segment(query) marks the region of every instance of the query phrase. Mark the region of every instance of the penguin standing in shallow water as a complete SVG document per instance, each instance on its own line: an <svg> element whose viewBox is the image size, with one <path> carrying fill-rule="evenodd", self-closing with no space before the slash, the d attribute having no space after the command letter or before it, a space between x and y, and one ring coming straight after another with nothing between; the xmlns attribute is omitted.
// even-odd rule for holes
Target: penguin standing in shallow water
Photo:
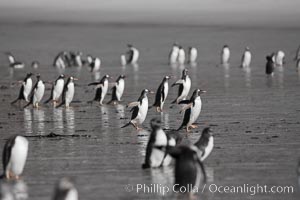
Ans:
<svg viewBox="0 0 300 200"><path fill-rule="evenodd" d="M179 48L177 44L175 44L177 43L173 44L173 46L169 55L169 64L175 64L177 61L179 50Z"/></svg>
<svg viewBox="0 0 300 200"><path fill-rule="evenodd" d="M72 102L75 92L74 80L75 81L78 79L71 77L73 76L69 77L65 85L64 84L64 88L62 94L62 101L57 107L57 108L63 106L61 105L65 105L67 109L68 108L70 107L70 103Z"/></svg>
<svg viewBox="0 0 300 200"><path fill-rule="evenodd" d="M202 132L202 134L198 141L194 144L202 153L200 159L203 162L210 154L213 148L214 144L214 140L211 129L209 128L205 128Z"/></svg>
<svg viewBox="0 0 300 200"><path fill-rule="evenodd" d="M221 64L224 65L229 64L230 52L229 46L228 45L224 45L221 52Z"/></svg>
<svg viewBox="0 0 300 200"><path fill-rule="evenodd" d="M107 93L108 89L108 83L109 75L105 75L99 82L95 82L88 84L88 86L95 85L96 93L94 98L91 102L95 101L99 101L99 104L102 105L103 105L103 101Z"/></svg>
<svg viewBox="0 0 300 200"><path fill-rule="evenodd" d="M195 64L197 61L196 62L198 53L196 48L194 47L189 47L189 52L188 50L189 57L189 61L187 61L191 64Z"/></svg>
<svg viewBox="0 0 300 200"><path fill-rule="evenodd" d="M206 174L205 169L203 164L199 158L199 150L194 146L188 146L180 145L175 147L169 146L167 149L167 153L168 153L173 157L175 158L175 168L174 172L175 178L174 189L179 192L181 187L189 188L189 190L183 191L181 192L186 193L190 193L191 195L196 192L199 191L200 187L201 181L206 182ZM192 189L195 188L195 190Z"/></svg>
<svg viewBox="0 0 300 200"><path fill-rule="evenodd" d="M67 178L63 178L59 180L56 186L54 195L53 200L78 200L78 192L73 183Z"/></svg>
<svg viewBox="0 0 300 200"><path fill-rule="evenodd" d="M273 75L274 69L274 64L275 66L272 56L273 55L269 56L270 55L266 56L267 61L266 66L266 71L265 71L267 75Z"/></svg>
<svg viewBox="0 0 300 200"><path fill-rule="evenodd" d="M64 79L65 77L62 73L55 81L52 87L51 94L50 98L44 102L45 104L52 100L53 101L53 105L56 106L56 104L58 101L63 91L64 87Z"/></svg>
<svg viewBox="0 0 300 200"><path fill-rule="evenodd" d="M178 61L179 65L183 65L185 61L185 52L182 46L179 46L179 49L177 61Z"/></svg>
<svg viewBox="0 0 300 200"><path fill-rule="evenodd" d="M90 71L92 72L96 72L100 70L101 65L101 61L100 58L96 57L94 58L90 56L87 57L89 68L90 66Z"/></svg>
<svg viewBox="0 0 300 200"><path fill-rule="evenodd" d="M126 45L128 46L129 50L127 53L127 64L136 64L138 60L139 56L139 51L134 47L132 47L134 46L130 44Z"/></svg>
<svg viewBox="0 0 300 200"><path fill-rule="evenodd" d="M31 76L33 75L32 73L28 73L22 83L22 84L19 94L18 98L12 102L10 103L12 104L16 103L17 101L26 100L24 101L29 102L29 96L31 92L32 88L32 81Z"/></svg>
<svg viewBox="0 0 300 200"><path fill-rule="evenodd" d="M183 121L181 125L178 129L179 130L185 126L186 126L186 130L188 133L190 129L188 128L197 128L197 126L192 124L198 119L198 118L200 114L202 106L202 102L200 96L201 93L205 93L206 91L198 89L196 89L193 93L192 97L188 100L181 101L180 104L187 104L182 108L181 112L185 111Z"/></svg>
<svg viewBox="0 0 300 200"><path fill-rule="evenodd" d="M171 163L172 159L171 156L166 153L166 150L167 146L173 146L177 145L175 139L166 134L161 127L161 122L159 119L155 118L150 121L150 122L152 130L147 146L146 151L145 161L143 165L142 166L143 169L151 167L156 167L167 166Z"/></svg>
<svg viewBox="0 0 300 200"><path fill-rule="evenodd" d="M251 61L251 53L249 47L246 47L246 48L242 56L241 65L242 68L246 68L250 67Z"/></svg>
<svg viewBox="0 0 300 200"><path fill-rule="evenodd" d="M44 95L45 90L45 86L44 82L40 79L40 75L38 74L37 76L37 80L34 87L33 88L31 92L31 97L30 102L26 105L23 107L25 108L32 104L34 108L38 108L39 106L39 104L42 99Z"/></svg>
<svg viewBox="0 0 300 200"><path fill-rule="evenodd" d="M156 111L159 112L163 112L163 106L167 97L169 88L168 80L171 78L169 76L165 76L158 88L156 94L155 98L155 102L154 102L153 106L156 107Z"/></svg>
<svg viewBox="0 0 300 200"><path fill-rule="evenodd" d="M187 73L189 71L186 69L185 68L182 72L182 76L180 80L179 80L173 84L172 85L173 88L175 85L179 85L178 93L178 97L172 102L172 104L176 103L178 104L181 100L185 100L188 95L189 92L191 87L191 80Z"/></svg>
<svg viewBox="0 0 300 200"><path fill-rule="evenodd" d="M129 111L133 113L132 114L130 122L129 122L120 128L128 127L126 126L133 125L137 130L141 130L142 129L137 126L141 124L142 124L146 118L148 110L148 99L147 95L148 95L149 91L148 89L144 89L141 94L137 102L133 102L128 104L127 107L131 107L133 108Z"/></svg>
<svg viewBox="0 0 300 200"><path fill-rule="evenodd" d="M107 103L109 104L113 102L115 105L116 103L121 101L121 98L124 92L125 86L125 75L120 75L116 81L116 82L113 87L112 90L112 99Z"/></svg>
<svg viewBox="0 0 300 200"><path fill-rule="evenodd" d="M19 179L19 178L22 173L26 162L28 151L28 141L25 137L17 135L9 138L6 142L4 147L2 159L4 172L2 176L3 177L7 179Z"/></svg>
<svg viewBox="0 0 300 200"><path fill-rule="evenodd" d="M9 64L9 66L16 69L21 69L25 67L25 64L22 62L16 61L13 55L11 55L13 54L9 52L7 53L6 53L8 57L9 61L10 66Z"/></svg>

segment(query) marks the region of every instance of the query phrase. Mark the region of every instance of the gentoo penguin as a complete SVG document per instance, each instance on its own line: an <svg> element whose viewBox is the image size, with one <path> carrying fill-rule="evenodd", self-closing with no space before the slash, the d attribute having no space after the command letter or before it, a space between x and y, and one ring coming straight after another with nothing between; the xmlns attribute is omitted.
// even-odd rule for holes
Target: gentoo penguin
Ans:
<svg viewBox="0 0 300 200"><path fill-rule="evenodd" d="M283 66L284 62L285 54L283 51L279 50L275 55L275 65L278 66Z"/></svg>
<svg viewBox="0 0 300 200"><path fill-rule="evenodd" d="M209 128L205 128L202 132L202 134L198 141L194 144L202 153L201 154L200 160L203 162L210 154L213 148L214 144L214 140L211 129Z"/></svg>
<svg viewBox="0 0 300 200"><path fill-rule="evenodd" d="M228 45L224 45L222 49L221 56L221 64L224 65L229 64L230 52L229 47Z"/></svg>
<svg viewBox="0 0 300 200"><path fill-rule="evenodd" d="M157 112L163 112L163 106L167 97L169 88L168 80L171 78L169 76L165 76L163 79L156 92L155 101L153 105L156 109Z"/></svg>
<svg viewBox="0 0 300 200"><path fill-rule="evenodd" d="M142 129L137 126L141 124L142 124L146 118L148 110L148 99L147 95L148 95L149 91L148 89L144 89L138 99L138 101L134 102L128 104L127 107L131 107L133 108L129 111L133 113L132 114L130 122L129 122L120 128L123 128L129 126L131 123L137 130L141 130Z"/></svg>
<svg viewBox="0 0 300 200"><path fill-rule="evenodd" d="M179 48L177 60L179 64L179 65L183 65L185 61L185 52L182 46L179 46Z"/></svg>
<svg viewBox="0 0 300 200"><path fill-rule="evenodd" d="M266 74L271 75L273 75L274 69L274 62L272 58L272 54L271 56L267 55L269 56L266 56L267 61L266 66L266 72L265 70Z"/></svg>
<svg viewBox="0 0 300 200"><path fill-rule="evenodd" d="M169 64L175 64L177 61L178 56L179 52L179 48L177 44L175 43L174 43L172 48L169 54Z"/></svg>
<svg viewBox="0 0 300 200"><path fill-rule="evenodd" d="M112 97L110 101L107 103L109 104L113 102L115 105L116 103L121 101L121 98L124 92L125 86L125 75L120 75L117 79L115 84L114 85L112 89Z"/></svg>
<svg viewBox="0 0 300 200"><path fill-rule="evenodd" d="M300 44L296 52L296 54L294 60L296 61L300 60Z"/></svg>
<svg viewBox="0 0 300 200"><path fill-rule="evenodd" d="M189 63L191 64L196 63L196 61L198 53L196 48L194 47L189 47L189 52L188 50L189 58Z"/></svg>
<svg viewBox="0 0 300 200"><path fill-rule="evenodd" d="M61 74L55 81L53 85L52 86L51 95L49 99L44 102L45 104L52 100L54 106L55 108L56 104L58 101L63 91L64 87L64 78L65 78L64 74Z"/></svg>
<svg viewBox="0 0 300 200"><path fill-rule="evenodd" d="M130 44L126 45L128 46L129 50L127 53L128 57L127 58L127 64L133 64L137 63L139 56L139 51L134 47L132 47L134 46Z"/></svg>
<svg viewBox="0 0 300 200"><path fill-rule="evenodd" d="M82 67L83 63L82 60L81 56L82 58L82 52L76 52L76 53L72 55L74 56L73 59L74 66L78 67Z"/></svg>
<svg viewBox="0 0 300 200"><path fill-rule="evenodd" d="M68 64L65 62L65 57L67 56L67 52L63 51L65 52L60 52L54 59L53 66L58 68L61 69L65 69Z"/></svg>
<svg viewBox="0 0 300 200"><path fill-rule="evenodd" d="M32 104L34 108L38 108L39 106L39 104L42 99L44 95L45 90L45 86L44 82L40 79L40 75L39 74L35 77L37 77L37 80L31 92L31 98L28 104L23 107L25 108Z"/></svg>
<svg viewBox="0 0 300 200"><path fill-rule="evenodd" d="M55 190L53 198L53 200L78 200L78 192L74 185L69 178L63 177L65 178L60 179L57 184Z"/></svg>
<svg viewBox="0 0 300 200"><path fill-rule="evenodd" d="M251 53L249 47L246 47L244 52L242 56L241 62L241 66L242 68L246 68L250 67L251 61Z"/></svg>
<svg viewBox="0 0 300 200"><path fill-rule="evenodd" d="M202 102L200 96L201 93L205 93L206 91L198 89L196 89L190 99L191 100L184 100L179 103L181 104L185 104L181 111L181 112L185 111L184 116L181 126L177 129L179 130L185 126L186 126L187 133L188 131L189 133L189 128L196 128L197 126L192 124L198 119L198 118L200 114L202 106Z"/></svg>
<svg viewBox="0 0 300 200"><path fill-rule="evenodd" d="M89 68L90 66L90 71L92 72L96 72L100 70L101 65L101 61L100 58L96 57L94 58L90 56L87 57Z"/></svg>
<svg viewBox="0 0 300 200"><path fill-rule="evenodd" d="M15 135L15 136L10 137L6 142L4 147L2 159L4 172L2 176L7 179L19 179L19 178L23 171L26 162L28 151L28 140L24 137L19 135Z"/></svg>
<svg viewBox="0 0 300 200"><path fill-rule="evenodd" d="M199 158L199 152L198 148L193 145L189 146L180 145L175 147L169 146L167 149L167 153L171 155L171 156L175 158L175 166L174 175L175 177L174 190L179 192L192 194L200 190L200 186L201 180L204 184L206 181L206 174L204 166L202 162ZM187 190L180 190L183 186Z"/></svg>
<svg viewBox="0 0 300 200"><path fill-rule="evenodd" d="M173 103L171 104L176 103L178 104L181 100L185 100L188 95L189 92L191 87L191 80L187 73L189 71L186 69L185 68L182 72L182 76L180 80L179 80L173 84L172 85L173 88L175 85L179 85L178 94L177 98L172 102Z"/></svg>
<svg viewBox="0 0 300 200"><path fill-rule="evenodd" d="M104 75L106 76L103 76L101 80L99 82L95 82L88 84L88 86L95 85L96 93L94 98L91 102L95 101L99 101L99 104L102 105L103 105L103 101L107 93L108 89L108 83L109 75Z"/></svg>
<svg viewBox="0 0 300 200"><path fill-rule="evenodd" d="M13 54L9 52L7 53L6 53L8 57L9 62L9 66L16 69L21 69L25 67L25 64L22 62L16 61L13 55L11 55Z"/></svg>
<svg viewBox="0 0 300 200"><path fill-rule="evenodd" d="M67 109L68 108L69 108L74 96L75 90L74 81L79 80L75 78L71 76L71 77L68 78L66 84L65 82L64 88L62 94L62 99L61 103L57 106L57 108L63 106L61 105L65 105Z"/></svg>
<svg viewBox="0 0 300 200"><path fill-rule="evenodd" d="M40 65L41 64L37 61L33 61L31 64L31 66L33 69L37 69Z"/></svg>
<svg viewBox="0 0 300 200"><path fill-rule="evenodd" d="M161 122L159 119L155 118L150 121L150 126L151 124L152 131L149 138L146 150L145 162L142 166L143 169L151 167L156 167L167 166L171 163L172 159L171 156L166 153L166 150L167 146L173 146L177 145L175 139L166 134L161 127Z"/></svg>
<svg viewBox="0 0 300 200"><path fill-rule="evenodd" d="M32 73L28 73L22 83L22 84L19 94L18 98L12 102L10 103L13 104L20 100L26 100L24 101L29 102L29 96L31 92L32 88L32 81L31 76L33 75Z"/></svg>

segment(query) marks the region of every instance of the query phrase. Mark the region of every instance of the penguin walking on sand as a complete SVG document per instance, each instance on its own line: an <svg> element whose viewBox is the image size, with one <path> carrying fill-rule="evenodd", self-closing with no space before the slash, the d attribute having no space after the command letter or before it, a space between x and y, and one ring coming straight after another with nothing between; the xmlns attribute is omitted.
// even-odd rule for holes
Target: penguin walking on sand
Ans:
<svg viewBox="0 0 300 200"><path fill-rule="evenodd" d="M188 133L190 129L188 128L197 128L197 126L192 124L198 119L198 118L200 114L202 106L202 102L200 96L201 93L205 93L206 91L198 89L196 89L190 99L191 100L184 100L179 103L180 104L185 104L181 111L179 112L183 112L184 110L184 117L181 126L177 129L179 130L185 126L186 126L186 130Z"/></svg>
<svg viewBox="0 0 300 200"><path fill-rule="evenodd" d="M91 101L89 102L98 101L100 105L103 105L103 101L107 93L108 89L108 79L110 78L109 75L105 75L99 82L95 82L88 84L88 86L95 85L96 93L94 99Z"/></svg>
<svg viewBox="0 0 300 200"><path fill-rule="evenodd" d="M58 108L64 105L65 105L67 109L68 108L70 107L70 103L72 102L75 92L75 88L74 81L79 80L75 78L71 76L71 77L68 78L64 86L64 88L62 94L62 99L61 103L55 108Z"/></svg>
<svg viewBox="0 0 300 200"><path fill-rule="evenodd" d="M67 52L63 51L64 52L61 52L55 57L53 62L53 66L58 68L61 69L65 69L67 65L68 67L69 65L69 63L66 63L66 59L65 59L67 56Z"/></svg>
<svg viewBox="0 0 300 200"><path fill-rule="evenodd" d="M31 76L33 75L32 73L28 73L25 78L22 82L22 86L21 86L18 98L12 102L11 103L11 104L15 104L17 101L26 100L24 101L29 102L29 96L31 92L33 83L32 82Z"/></svg>
<svg viewBox="0 0 300 200"><path fill-rule="evenodd" d="M91 72L95 72L99 71L101 66L101 62L100 58L96 57L94 58L90 56L87 56L88 66L89 64L90 70Z"/></svg>
<svg viewBox="0 0 300 200"><path fill-rule="evenodd" d="M214 146L214 140L211 129L208 127L209 128L205 128L202 132L202 134L198 141L194 144L202 153L201 154L200 160L203 162L210 154Z"/></svg>
<svg viewBox="0 0 300 200"><path fill-rule="evenodd" d="M266 64L266 71L265 71L267 75L273 75L274 71L274 66L275 64L273 60L272 56L273 55L269 56L270 55L266 56L267 63Z"/></svg>
<svg viewBox="0 0 300 200"><path fill-rule="evenodd" d="M112 97L110 101L109 100L108 104L112 103L116 104L116 103L121 101L121 98L124 92L125 86L125 75L121 75L117 78L116 82L112 88Z"/></svg>
<svg viewBox="0 0 300 200"><path fill-rule="evenodd" d="M10 137L6 142L4 146L3 154L2 158L3 166L4 173L3 173L2 177L8 179L19 179L21 174L23 173L23 170L27 159L28 149L28 140L24 137L19 135L15 135L15 136Z"/></svg>
<svg viewBox="0 0 300 200"><path fill-rule="evenodd" d="M133 45L129 44L127 45L129 49L129 51L127 53L127 64L136 64L138 60L139 56L139 52Z"/></svg>
<svg viewBox="0 0 300 200"><path fill-rule="evenodd" d="M179 52L179 48L177 44L175 43L174 43L172 48L169 54L169 64L175 64L177 61L178 56Z"/></svg>
<svg viewBox="0 0 300 200"><path fill-rule="evenodd" d="M133 108L129 111L133 113L132 114L130 122L129 122L120 128L128 127L126 126L133 125L137 130L141 130L143 128L139 128L138 125L141 125L144 121L146 118L148 110L148 97L149 91L148 89L144 89L141 93L140 98L139 96L138 101L134 102L128 104L127 107L131 107Z"/></svg>
<svg viewBox="0 0 300 200"><path fill-rule="evenodd" d="M68 178L65 177L61 179L57 182L57 184L55 188L54 197L53 195L53 200L78 200L78 192L71 180Z"/></svg>
<svg viewBox="0 0 300 200"><path fill-rule="evenodd" d="M228 45L224 45L221 52L221 63L222 65L226 65L229 64L230 54L230 50Z"/></svg>
<svg viewBox="0 0 300 200"><path fill-rule="evenodd" d="M175 160L175 167L174 174L175 178L174 189L176 191L184 193L188 193L192 195L198 191L200 187L201 182L206 183L206 179L207 175L203 164L201 160L199 159L199 155L200 151L194 145L190 146L180 145L175 147L169 146L167 149L167 153L171 155ZM187 190L180 190L183 186ZM192 189L195 188L195 190Z"/></svg>
<svg viewBox="0 0 300 200"><path fill-rule="evenodd" d="M17 61L16 62L14 55L13 57L12 53L8 52L9 53L6 53L8 57L9 62L9 66L15 69L21 69L25 67L25 64L23 62Z"/></svg>
<svg viewBox="0 0 300 200"><path fill-rule="evenodd" d="M25 108L32 104L34 108L39 108L39 104L42 99L44 95L45 89L45 85L43 81L41 80L40 75L39 73L36 77L37 77L37 80L34 87L33 88L31 92L31 98L28 104L23 107Z"/></svg>
<svg viewBox="0 0 300 200"><path fill-rule="evenodd" d="M182 46L179 46L179 48L177 60L179 64L180 65L184 65L185 59L185 52Z"/></svg>
<svg viewBox="0 0 300 200"><path fill-rule="evenodd" d="M58 101L63 91L64 87L64 79L65 77L62 73L55 81L52 87L51 94L50 98L44 102L45 104L51 101L51 99L55 108L56 104Z"/></svg>
<svg viewBox="0 0 300 200"><path fill-rule="evenodd" d="M197 61L198 52L196 48L194 47L189 47L188 56L189 54L189 61L187 61L191 64L195 64L197 62L196 59Z"/></svg>
<svg viewBox="0 0 300 200"><path fill-rule="evenodd" d="M241 63L241 67L244 68L249 68L251 63L251 55L250 48L248 47L246 47L244 52L242 56Z"/></svg>
<svg viewBox="0 0 300 200"><path fill-rule="evenodd" d="M172 87L179 85L178 94L177 98L172 102L172 104L176 103L178 104L181 100L185 100L188 95L189 92L191 87L191 80L187 73L189 71L186 69L185 68L182 72L182 76L180 80L179 80L173 84L172 83Z"/></svg>
<svg viewBox="0 0 300 200"><path fill-rule="evenodd" d="M150 121L150 126L151 124L152 131L149 138L146 150L145 162L142 166L143 169L151 167L159 167L166 166L170 165L170 164L172 160L171 156L167 154L166 149L169 146L173 146L177 145L175 139L166 134L161 127L161 122L159 119L155 118Z"/></svg>
<svg viewBox="0 0 300 200"><path fill-rule="evenodd" d="M153 105L155 107L157 112L163 112L163 107L168 94L169 86L168 80L170 79L170 76L165 76L163 79L156 92L155 101Z"/></svg>

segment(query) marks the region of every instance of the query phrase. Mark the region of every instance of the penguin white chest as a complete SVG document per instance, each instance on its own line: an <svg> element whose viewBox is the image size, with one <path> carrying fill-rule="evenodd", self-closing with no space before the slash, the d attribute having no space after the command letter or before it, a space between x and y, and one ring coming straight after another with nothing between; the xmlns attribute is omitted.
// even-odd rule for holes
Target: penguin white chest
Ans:
<svg viewBox="0 0 300 200"><path fill-rule="evenodd" d="M8 165L9 165L8 171L9 170L10 170L14 173L13 174L18 176L22 174L26 162L28 150L28 140L25 138L21 136L17 136L15 140L15 143L13 147L12 147L10 160Z"/></svg>
<svg viewBox="0 0 300 200"><path fill-rule="evenodd" d="M226 64L229 63L230 53L230 52L229 48L223 48L222 54L221 57L221 62L222 64Z"/></svg>
<svg viewBox="0 0 300 200"><path fill-rule="evenodd" d="M179 64L184 64L185 60L185 53L183 49L180 49L179 52L178 56L178 60Z"/></svg>
<svg viewBox="0 0 300 200"><path fill-rule="evenodd" d="M69 83L67 87L68 87L68 88L65 95L65 102L66 106L70 106L68 105L72 102L74 95L75 91L74 84L72 81L71 83Z"/></svg>
<svg viewBox="0 0 300 200"><path fill-rule="evenodd" d="M179 49L178 47L173 47L171 53L170 52L169 62L172 63L176 63L178 57Z"/></svg>
<svg viewBox="0 0 300 200"><path fill-rule="evenodd" d="M194 104L195 105L191 107L191 111L189 125L193 124L198 118L200 114L201 110L202 104L201 98L199 96L195 99Z"/></svg>
<svg viewBox="0 0 300 200"><path fill-rule="evenodd" d="M116 89L116 94L118 101L120 101L124 91L125 86L125 82L124 79L120 79L117 84Z"/></svg>
<svg viewBox="0 0 300 200"><path fill-rule="evenodd" d="M163 86L164 88L164 92L163 90L164 94L164 99L161 99L161 103L164 103L165 99L166 100L168 93L169 87L168 82L165 82Z"/></svg>
<svg viewBox="0 0 300 200"><path fill-rule="evenodd" d="M142 102L139 106L138 119L137 119L140 124L143 123L147 115L148 109L148 98L146 97L144 98L143 98Z"/></svg>
<svg viewBox="0 0 300 200"><path fill-rule="evenodd" d="M132 63L134 63L132 64L137 63L139 56L139 52L136 48L132 48L133 53L132 58L131 64Z"/></svg>
<svg viewBox="0 0 300 200"><path fill-rule="evenodd" d="M195 63L197 58L198 53L196 48L192 48L190 51L189 60L191 63Z"/></svg>
<svg viewBox="0 0 300 200"><path fill-rule="evenodd" d="M102 104L102 100L103 101L106 94L107 94L108 88L108 80L105 80L103 84L102 91L101 100L100 101Z"/></svg>
<svg viewBox="0 0 300 200"><path fill-rule="evenodd" d="M204 156L203 154L200 160L203 161L206 159L211 152L213 148L214 144L214 138L211 136L210 135L207 147L206 146L205 151Z"/></svg>
<svg viewBox="0 0 300 200"><path fill-rule="evenodd" d="M55 87L54 85L53 94L53 100L58 100L61 95L63 91L64 85L64 80L62 79L58 79L60 80L57 80Z"/></svg>
<svg viewBox="0 0 300 200"><path fill-rule="evenodd" d="M191 87L191 79L187 76L184 82L183 83L183 88L182 95L184 98L185 99L187 97Z"/></svg>
<svg viewBox="0 0 300 200"><path fill-rule="evenodd" d="M165 152L162 150L155 148L156 147L163 147L167 146L167 137L165 133L162 129L158 129L160 130L157 130L155 141L153 145L154 145L154 148L152 150L150 159L152 168L153 167L159 167L162 163L164 159L165 155Z"/></svg>
<svg viewBox="0 0 300 200"><path fill-rule="evenodd" d="M94 63L94 69L93 67L92 71L95 72L100 70L101 63L101 60L99 58L95 58Z"/></svg>
<svg viewBox="0 0 300 200"><path fill-rule="evenodd" d="M24 88L23 94L25 98L25 101L29 102L27 101L29 101L28 97L32 89L32 79L30 78L28 78L24 84L23 82L23 86Z"/></svg>
<svg viewBox="0 0 300 200"><path fill-rule="evenodd" d="M78 200L78 194L77 190L73 188L73 189L70 190L67 194L65 198L65 200Z"/></svg>
<svg viewBox="0 0 300 200"><path fill-rule="evenodd" d="M39 102L40 102L43 97L45 89L45 87L44 83L40 80L38 83L37 87L34 93L33 104L34 105Z"/></svg>
<svg viewBox="0 0 300 200"><path fill-rule="evenodd" d="M248 51L247 50L244 54L242 63L242 67L249 67L251 62L251 53Z"/></svg>

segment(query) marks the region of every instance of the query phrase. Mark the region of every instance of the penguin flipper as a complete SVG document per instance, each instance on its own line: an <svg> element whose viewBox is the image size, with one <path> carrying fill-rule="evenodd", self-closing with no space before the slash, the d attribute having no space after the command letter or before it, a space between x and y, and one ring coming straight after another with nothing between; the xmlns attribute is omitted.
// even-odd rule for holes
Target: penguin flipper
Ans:
<svg viewBox="0 0 300 200"><path fill-rule="evenodd" d="M128 123L121 127L122 128L124 128L130 125L132 125L131 121L130 123L129 121Z"/></svg>
<svg viewBox="0 0 300 200"><path fill-rule="evenodd" d="M127 107L134 107L139 105L139 101L135 101L137 102L132 102L126 105L128 106L125 107L129 108Z"/></svg>
<svg viewBox="0 0 300 200"><path fill-rule="evenodd" d="M182 100L178 103L181 104L189 104L190 102L190 100Z"/></svg>
<svg viewBox="0 0 300 200"><path fill-rule="evenodd" d="M62 102L57 106L55 107L58 108L59 108L65 104L64 100L63 102Z"/></svg>
<svg viewBox="0 0 300 200"><path fill-rule="evenodd" d="M177 81L170 86L173 87L174 87L174 86L183 84L183 81L185 81L181 79Z"/></svg>
<svg viewBox="0 0 300 200"><path fill-rule="evenodd" d="M88 86L97 85L100 83L98 82L91 82L93 83L89 83Z"/></svg>
<svg viewBox="0 0 300 200"><path fill-rule="evenodd" d="M18 97L17 99L16 99L10 103L12 105L16 103L19 99Z"/></svg>
<svg viewBox="0 0 300 200"><path fill-rule="evenodd" d="M30 102L29 102L22 108L26 108L31 104L32 104L31 100Z"/></svg>
<svg viewBox="0 0 300 200"><path fill-rule="evenodd" d="M181 113L186 110L190 108L191 108L192 104L193 103L190 103L186 105L180 110L180 114Z"/></svg>

